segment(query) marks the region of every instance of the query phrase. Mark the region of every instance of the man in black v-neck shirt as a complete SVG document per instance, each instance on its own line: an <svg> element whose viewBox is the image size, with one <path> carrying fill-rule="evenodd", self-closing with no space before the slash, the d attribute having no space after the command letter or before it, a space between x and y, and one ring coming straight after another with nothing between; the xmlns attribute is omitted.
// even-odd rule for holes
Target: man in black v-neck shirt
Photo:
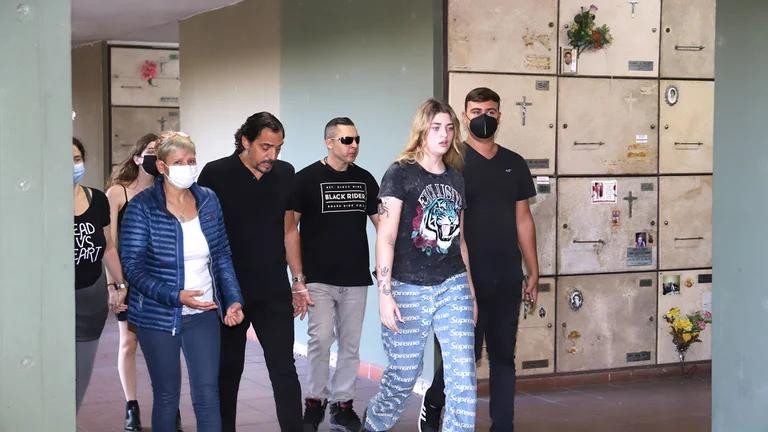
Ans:
<svg viewBox="0 0 768 432"><path fill-rule="evenodd" d="M284 129L279 120L269 113L262 112L250 116L235 134L236 152L230 156L208 163L203 169L198 179L198 184L211 188L220 200L236 273L245 302L244 311L246 318L240 325L233 327L222 326L219 387L223 432L235 432L238 390L244 365L247 326L252 324L263 350L274 394L278 420L282 431L301 432L301 391L293 356L295 306L306 307L303 294L292 296L286 270L285 224L295 169L288 163L277 159L284 140Z"/></svg>
<svg viewBox="0 0 768 432"><path fill-rule="evenodd" d="M538 273L535 227L527 200L536 195L532 177L526 162L519 154L498 145L494 140L500 117L500 96L488 88L476 88L466 95L463 121L469 130L464 175L468 207L465 212L464 229L469 256L470 269L478 303L478 317L475 329L475 355L480 358L484 340L488 353L490 373L490 411L492 432L513 432L515 381L515 352L519 311L523 296L535 303L537 297ZM425 395L419 420L420 432L437 431L442 407L445 402L442 364L436 372L432 385ZM524 279L521 264L524 258L528 273L527 283Z"/></svg>

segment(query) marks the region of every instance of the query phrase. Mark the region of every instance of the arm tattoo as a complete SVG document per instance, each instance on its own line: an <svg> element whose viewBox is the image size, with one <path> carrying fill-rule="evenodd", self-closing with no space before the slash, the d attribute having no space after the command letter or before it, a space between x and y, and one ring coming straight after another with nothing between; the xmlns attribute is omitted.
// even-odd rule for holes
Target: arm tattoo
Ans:
<svg viewBox="0 0 768 432"><path fill-rule="evenodd" d="M379 202L378 207L378 215L381 217L389 217L389 211L387 203L385 199L383 199Z"/></svg>
<svg viewBox="0 0 768 432"><path fill-rule="evenodd" d="M382 294L387 296L391 295L391 288L388 278L389 272L389 268L385 266L379 271L378 286Z"/></svg>

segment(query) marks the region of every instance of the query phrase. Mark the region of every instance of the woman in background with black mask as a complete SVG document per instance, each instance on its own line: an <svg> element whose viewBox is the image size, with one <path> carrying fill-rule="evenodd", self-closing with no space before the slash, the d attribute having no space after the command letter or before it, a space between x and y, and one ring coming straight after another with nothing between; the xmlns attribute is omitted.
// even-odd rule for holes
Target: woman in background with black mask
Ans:
<svg viewBox="0 0 768 432"><path fill-rule="evenodd" d="M111 225L111 233L112 239L117 246L117 234L128 203L133 197L152 185L157 174L155 148L158 137L155 133L148 133L137 140L129 156L115 170L110 181L110 186L106 193L109 203L111 220L118 222ZM117 315L119 330L118 369L126 401L126 407L124 425L124 431L141 431L140 409L137 400L136 367L136 352L138 344L135 328L127 323L127 310L122 310ZM125 303L127 309L128 296L126 294ZM180 415L177 422L180 426ZM108 276L108 282L113 283Z"/></svg>

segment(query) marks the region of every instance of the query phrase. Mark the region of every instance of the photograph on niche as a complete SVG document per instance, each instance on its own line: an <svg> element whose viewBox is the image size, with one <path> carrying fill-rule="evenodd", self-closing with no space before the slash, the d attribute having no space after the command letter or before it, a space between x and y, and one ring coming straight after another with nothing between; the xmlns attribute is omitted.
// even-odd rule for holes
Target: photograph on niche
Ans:
<svg viewBox="0 0 768 432"><path fill-rule="evenodd" d="M575 52L572 48L561 48L561 74L575 74L577 71L577 60Z"/></svg>
<svg viewBox="0 0 768 432"><path fill-rule="evenodd" d="M592 203L617 203L617 180L593 180L591 183L591 193Z"/></svg>
<svg viewBox="0 0 768 432"><path fill-rule="evenodd" d="M663 277L663 281L662 285L663 295L673 295L680 294L680 275L667 275Z"/></svg>
<svg viewBox="0 0 768 432"><path fill-rule="evenodd" d="M647 247L647 243L648 237L646 232L637 232L639 233L635 233L635 246L638 248L643 248Z"/></svg>

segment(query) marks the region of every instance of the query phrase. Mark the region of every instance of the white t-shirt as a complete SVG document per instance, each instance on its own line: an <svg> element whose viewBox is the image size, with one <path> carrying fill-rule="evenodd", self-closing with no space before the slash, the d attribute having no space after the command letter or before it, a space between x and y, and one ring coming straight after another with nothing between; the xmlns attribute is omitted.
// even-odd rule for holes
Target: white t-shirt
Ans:
<svg viewBox="0 0 768 432"><path fill-rule="evenodd" d="M207 241L202 231L199 218L197 217L189 221L181 223L183 234L184 272L185 279L184 290L197 290L204 291L203 295L195 297L196 300L206 302L213 301L212 280L208 265L210 260L210 253ZM182 315L189 315L203 312L203 310L191 308L187 306L183 306Z"/></svg>

